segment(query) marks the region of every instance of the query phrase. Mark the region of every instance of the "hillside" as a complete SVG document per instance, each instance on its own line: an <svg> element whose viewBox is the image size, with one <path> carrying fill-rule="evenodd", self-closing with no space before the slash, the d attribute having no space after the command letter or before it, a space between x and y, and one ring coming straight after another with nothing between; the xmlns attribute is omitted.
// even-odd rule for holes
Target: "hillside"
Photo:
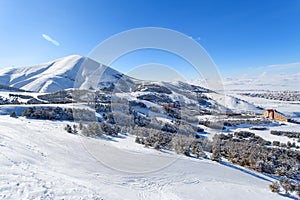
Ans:
<svg viewBox="0 0 300 200"><path fill-rule="evenodd" d="M241 168L233 167L203 159L196 159L184 157L171 153L165 153L144 147L135 143L133 136L125 136L108 140L91 138L87 139L81 136L66 133L63 129L65 122L57 122L38 120L30 120L22 118L14 119L4 116L0 116L0 172L6 172L1 174L0 187L0 199L107 199L111 200L126 199L164 199L168 200L181 199L262 199L266 200L289 199L269 191L268 186L272 179L266 176ZM105 161L114 163L115 170L109 166L104 165L102 161L94 159L86 146L95 145L108 148L109 152L106 154ZM124 173L124 158L127 163L141 169L147 162L147 168L154 169L152 173ZM132 157L118 157L119 161L111 159L116 158L108 153L115 149L124 152ZM168 165L157 166L158 161L171 159L176 161Z"/></svg>
<svg viewBox="0 0 300 200"><path fill-rule="evenodd" d="M102 65L88 58L82 56L76 55L72 55L42 64L37 65L33 66L14 68L8 68L0 69L0 83L3 85L28 91L43 92L55 92L61 90L77 87L76 88L88 89L92 86L86 83L89 82L93 82L90 79L92 74L97 70L98 74L93 74L102 76L100 82L113 82L117 78L122 76L122 74L112 69Z"/></svg>
<svg viewBox="0 0 300 200"><path fill-rule="evenodd" d="M134 79L85 57L77 56L70 56L44 64L31 67L0 70L0 79L3 83L0 87L0 170L5 172L1 179L0 198L9 199L62 199L66 198L85 199L165 199L277 199L292 198L296 196L297 184L300 178L299 154L300 142L297 123L282 123L265 119L262 114L263 110L268 104L249 103L244 97L216 92L198 85L181 82L158 82ZM269 185L274 181L284 180L288 181L290 194L283 195L284 184L279 187L278 194L274 194L269 191Z"/></svg>

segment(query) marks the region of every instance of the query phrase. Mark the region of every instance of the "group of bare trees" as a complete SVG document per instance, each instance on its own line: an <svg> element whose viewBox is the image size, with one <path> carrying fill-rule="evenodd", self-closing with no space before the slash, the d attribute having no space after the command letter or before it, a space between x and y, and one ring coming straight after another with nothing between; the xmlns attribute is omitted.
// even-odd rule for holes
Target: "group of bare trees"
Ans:
<svg viewBox="0 0 300 200"><path fill-rule="evenodd" d="M95 112L91 110L87 109L64 108L60 107L48 107L44 106L46 107L28 107L27 109L23 110L22 116L33 119L37 119L56 120L72 120L70 121L76 120L81 121L79 120L86 121L95 121L96 119Z"/></svg>
<svg viewBox="0 0 300 200"><path fill-rule="evenodd" d="M227 135L219 134L214 136L214 141L217 141L220 147L220 152L222 156L226 158L231 162L251 169L257 171L279 176L287 177L288 178L298 180L300 179L300 152L288 149L280 148L276 148L272 147L268 141L265 141L261 138L257 136L246 136L243 138L237 134L233 135L229 134Z"/></svg>
<svg viewBox="0 0 300 200"><path fill-rule="evenodd" d="M227 134L229 135L219 134L215 135L212 141L205 139L170 133L156 130L151 131L147 130L149 132L144 135L139 134L136 139L136 142L157 149L162 149L173 150L180 154L190 156L194 155L198 157L205 157L203 152L207 152L211 153L210 160L221 162L223 157L234 164L238 165L257 171L292 180L300 180L300 152L282 148L275 148L271 146L271 143L251 133L243 132L238 132L234 134Z"/></svg>
<svg viewBox="0 0 300 200"><path fill-rule="evenodd" d="M73 120L73 110L70 108L52 107L43 107L39 108L33 107L29 107L23 111L22 116L24 116L28 118L38 119L59 120Z"/></svg>
<svg viewBox="0 0 300 200"><path fill-rule="evenodd" d="M120 131L120 127L116 125L112 125L108 123L102 122L91 122L86 125L85 125L80 122L79 127L80 132L81 130L81 134L88 137L93 136L99 136L106 135L113 136L117 136ZM68 133L72 133L77 134L77 126L74 125L73 128L69 125L68 124L65 128L65 129Z"/></svg>
<svg viewBox="0 0 300 200"><path fill-rule="evenodd" d="M277 193L281 192L281 190L284 190L285 194L287 194L295 192L298 197L300 198L300 183L296 183L295 181L292 181L284 177L282 177L278 180L280 181L275 181L270 184L269 187L272 192Z"/></svg>
<svg viewBox="0 0 300 200"><path fill-rule="evenodd" d="M169 150L174 150L176 153L181 154L188 156L194 156L198 158L200 157L205 158L207 157L202 148L201 141L202 140L194 138L183 135L181 135L173 134L168 132L164 132L155 131L155 132L150 134L147 136L140 136L142 135L137 136L135 141L140 144L142 144L146 146L147 147L153 147L153 148L158 150L162 149Z"/></svg>

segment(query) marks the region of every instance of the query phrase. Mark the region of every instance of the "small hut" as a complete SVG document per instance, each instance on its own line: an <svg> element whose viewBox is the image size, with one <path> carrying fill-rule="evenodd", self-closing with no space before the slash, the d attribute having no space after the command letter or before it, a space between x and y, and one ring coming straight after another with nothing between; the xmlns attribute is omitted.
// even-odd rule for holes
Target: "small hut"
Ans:
<svg viewBox="0 0 300 200"><path fill-rule="evenodd" d="M283 116L285 115L281 113L274 109L268 109L264 111L264 117L272 120L281 121L288 122L291 120L285 116Z"/></svg>

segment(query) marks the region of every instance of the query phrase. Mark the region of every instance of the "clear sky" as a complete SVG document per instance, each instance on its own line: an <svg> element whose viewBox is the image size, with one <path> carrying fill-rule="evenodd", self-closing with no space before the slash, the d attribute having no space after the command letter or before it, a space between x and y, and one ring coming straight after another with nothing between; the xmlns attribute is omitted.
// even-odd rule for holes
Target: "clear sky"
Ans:
<svg viewBox="0 0 300 200"><path fill-rule="evenodd" d="M125 30L142 27L162 27L176 30L192 37L203 46L215 62L222 74L227 75L244 73L247 69L271 65L294 63L300 61L300 0L253 0L249 1L235 0L150 0L108 0L104 1L78 0L0 0L0 67L24 66L36 64L73 54L87 55L97 45L106 38ZM141 59L140 63L133 63L139 65L150 61Z"/></svg>

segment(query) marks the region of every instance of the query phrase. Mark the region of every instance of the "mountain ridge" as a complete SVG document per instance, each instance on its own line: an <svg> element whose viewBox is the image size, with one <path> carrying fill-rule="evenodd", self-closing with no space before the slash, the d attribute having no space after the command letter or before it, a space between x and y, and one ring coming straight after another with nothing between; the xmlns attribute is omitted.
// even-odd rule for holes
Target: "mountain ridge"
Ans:
<svg viewBox="0 0 300 200"><path fill-rule="evenodd" d="M61 90L68 89L76 87L88 89L91 86L87 84L89 76L94 73L94 71L100 68L101 74L102 75L101 79L105 78L105 81L111 81L116 79L112 77L123 76L123 74L111 68L105 66L91 59L84 56L76 55L71 55L66 57L65 57L41 64L30 66L15 68L6 68L0 69L0 81L2 85L4 85L15 88L18 88L22 90L38 92L55 92Z"/></svg>
<svg viewBox="0 0 300 200"><path fill-rule="evenodd" d="M48 62L39 65L16 68L0 69L0 82L4 89L14 88L12 90L29 91L43 93L53 93L69 89L100 90L110 92L121 92L125 96L132 96L133 93L140 89L145 95L140 98L152 99L161 98L160 93L165 93L167 88L173 92L165 94L170 98L170 97L180 101L186 101L190 102L193 98L200 99L202 93L210 93L209 98L214 99L216 103L225 106L230 110L249 111L257 111L256 106L240 100L233 97L225 96L208 89L188 83L180 82L173 83L167 82L142 81L128 76L86 57L78 55L72 55L61 58ZM200 95L199 97L192 97L190 92Z"/></svg>

